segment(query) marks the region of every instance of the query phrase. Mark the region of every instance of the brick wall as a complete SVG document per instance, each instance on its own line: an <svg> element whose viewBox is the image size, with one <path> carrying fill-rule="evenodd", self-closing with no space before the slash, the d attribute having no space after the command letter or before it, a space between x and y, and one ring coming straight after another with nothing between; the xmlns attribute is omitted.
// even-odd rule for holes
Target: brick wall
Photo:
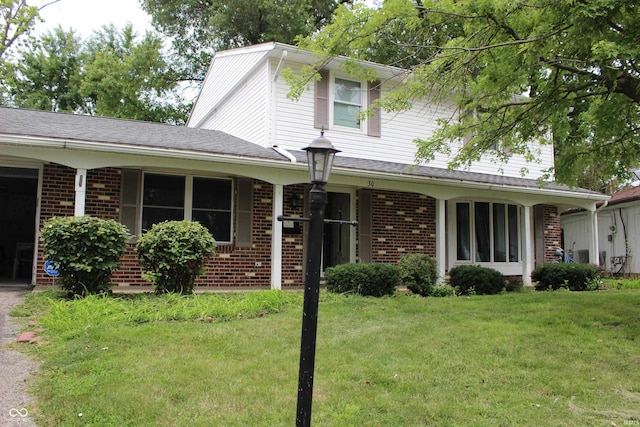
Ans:
<svg viewBox="0 0 640 427"><path fill-rule="evenodd" d="M74 216L75 190L75 169L56 164L45 164L43 168L43 178L41 199L40 222L39 228L42 228L44 221L54 216ZM54 279L46 274L43 269L45 259L41 244L38 248L36 272L36 285L53 285Z"/></svg>
<svg viewBox="0 0 640 427"><path fill-rule="evenodd" d="M558 259L555 255L556 249L557 248L562 246L560 219L556 206L544 205L543 210L544 243L544 262L546 263Z"/></svg>
<svg viewBox="0 0 640 427"><path fill-rule="evenodd" d="M304 243L303 222L298 223L300 228L295 232L288 232L283 228L282 259L282 286L300 286L304 284L303 267L303 247ZM305 193L308 189L303 185L293 185L284 188L284 197L283 215L289 217L304 217L305 212L304 207L306 199ZM298 206L291 206L296 203Z"/></svg>
<svg viewBox="0 0 640 427"><path fill-rule="evenodd" d="M436 220L435 199L427 196L411 193L404 193L375 190L371 193L372 262L396 263L404 253L421 253L435 258L436 252Z"/></svg>
<svg viewBox="0 0 640 427"><path fill-rule="evenodd" d="M232 245L218 245L216 256L206 262L207 272L196 280L198 286L271 286L271 252L273 185L260 181L253 181L253 215L252 244L249 248ZM75 199L75 169L55 164L46 164L43 171L43 180L41 218L40 226L48 219L54 216L73 216ZM105 168L87 171L86 214L107 219L119 219L121 173L119 169ZM302 259L303 233L297 234L284 234L283 239L283 286L298 286L303 284ZM114 283L126 285L144 285L148 284L141 276L142 271L137 261L133 242L127 252L121 259L120 269L113 272L112 279ZM285 188L284 195L285 204L283 213L287 216L302 216L304 212L303 203L303 186L291 186ZM45 274L42 268L38 268L36 281L38 285L51 285L55 280ZM41 247L38 256L38 266L43 265L45 260ZM291 198L295 195L300 201L299 206L292 208Z"/></svg>

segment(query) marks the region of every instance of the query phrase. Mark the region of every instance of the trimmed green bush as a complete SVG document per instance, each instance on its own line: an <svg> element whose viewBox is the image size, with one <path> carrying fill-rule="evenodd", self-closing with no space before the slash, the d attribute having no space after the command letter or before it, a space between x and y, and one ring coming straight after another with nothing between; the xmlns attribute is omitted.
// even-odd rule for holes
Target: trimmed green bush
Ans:
<svg viewBox="0 0 640 427"><path fill-rule="evenodd" d="M140 264L144 269L143 278L155 286L156 293L172 293L189 294L193 292L195 279L205 271L204 261L207 256L215 256L216 243L213 237L207 229L199 222L184 221L167 221L156 224L149 230L141 236L136 246L136 251Z"/></svg>
<svg viewBox="0 0 640 427"><path fill-rule="evenodd" d="M487 295L498 294L505 288L505 278L501 273L493 269L476 265L463 265L452 268L449 273L450 277L450 284L456 288L459 294L466 295L470 294Z"/></svg>
<svg viewBox="0 0 640 427"><path fill-rule="evenodd" d="M409 289L412 293L424 296L431 296L434 287L437 283L438 277L438 269L436 260L424 254L408 254L401 257L398 263L401 283Z"/></svg>
<svg viewBox="0 0 640 427"><path fill-rule="evenodd" d="M395 294L400 278L400 274L398 269L395 265L380 263L358 263L356 264L344 264L328 268L324 271L325 286L330 292L339 293L352 293L367 296L380 297Z"/></svg>
<svg viewBox="0 0 640 427"><path fill-rule="evenodd" d="M598 272L596 267L588 264L570 263L549 263L538 266L532 273L532 280L536 282L534 286L536 290L540 291L551 290L557 290L563 288L573 291L595 290L600 282Z"/></svg>
<svg viewBox="0 0 640 427"><path fill-rule="evenodd" d="M118 268L120 258L126 251L130 236L127 227L114 220L108 220L87 216L81 217L54 217L46 221L40 233L45 258L57 262L59 274L57 282L63 290L67 291L76 296L82 296L107 292L112 285L110 279L112 271Z"/></svg>

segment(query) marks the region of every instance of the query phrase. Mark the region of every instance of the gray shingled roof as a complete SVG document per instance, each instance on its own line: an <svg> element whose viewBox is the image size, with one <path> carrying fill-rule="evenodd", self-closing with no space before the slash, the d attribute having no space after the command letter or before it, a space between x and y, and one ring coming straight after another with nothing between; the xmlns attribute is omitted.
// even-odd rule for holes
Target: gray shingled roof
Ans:
<svg viewBox="0 0 640 427"><path fill-rule="evenodd" d="M499 175L486 174L456 170L451 170L420 165L411 165L365 159L350 158L338 155L334 161L334 167L364 171L371 171L416 177L439 179L450 181L471 182L514 187L537 189L542 188L584 194L600 195L600 193L585 189L572 187L551 182L542 183L537 180ZM306 152L298 151L293 153L298 161L306 161Z"/></svg>
<svg viewBox="0 0 640 427"><path fill-rule="evenodd" d="M220 131L189 128L148 122L31 110L0 107L0 134L59 139L82 142L82 141L154 148L163 148L275 161L290 162L273 149L260 146ZM541 184L538 180L443 169L426 166L418 166L380 161L347 157L338 155L333 165L340 168L446 180L450 181L471 182L535 189L542 188L585 194L600 194L592 191L551 183ZM291 152L300 163L306 163L306 152L297 150Z"/></svg>
<svg viewBox="0 0 640 427"><path fill-rule="evenodd" d="M0 107L0 134L10 134L22 136L50 138L77 141L99 142L132 146L163 148L207 153L224 154L244 157L286 161L286 158L269 148L262 147L220 131L198 129L148 122L62 113Z"/></svg>

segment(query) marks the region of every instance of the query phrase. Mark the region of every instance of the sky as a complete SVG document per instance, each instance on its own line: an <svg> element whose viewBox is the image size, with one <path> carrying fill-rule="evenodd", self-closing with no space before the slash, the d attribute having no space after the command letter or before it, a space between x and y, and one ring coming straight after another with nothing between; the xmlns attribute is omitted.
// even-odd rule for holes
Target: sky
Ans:
<svg viewBox="0 0 640 427"><path fill-rule="evenodd" d="M90 36L94 30L106 25L113 24L119 29L123 28L129 21L133 26L133 30L142 35L146 29L152 29L149 16L139 7L139 0L61 0L44 8L39 12L45 22L38 22L35 27L35 34L41 34L53 29L59 25L65 30L74 29L78 35L84 39ZM47 0L41 0L30 3L34 5L47 3Z"/></svg>

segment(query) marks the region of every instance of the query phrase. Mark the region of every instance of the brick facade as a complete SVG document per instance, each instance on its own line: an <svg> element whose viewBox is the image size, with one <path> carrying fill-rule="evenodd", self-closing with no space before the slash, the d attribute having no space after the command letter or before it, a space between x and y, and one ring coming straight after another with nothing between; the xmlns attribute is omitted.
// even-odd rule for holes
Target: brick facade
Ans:
<svg viewBox="0 0 640 427"><path fill-rule="evenodd" d="M435 199L424 195L377 190L371 190L371 258L373 262L396 263L404 253L421 253L436 257L436 208ZM246 247L229 244L218 245L216 257L206 261L207 273L196 280L197 286L230 287L259 286L268 288L271 283L271 248L273 200L273 186L265 182L253 180L253 193L252 244ZM45 164L43 172L40 224L53 216L70 216L74 215L75 191L75 169L55 164ZM86 214L108 219L119 219L121 171L115 167L87 171ZM304 235L301 222L297 229L283 229L282 254L282 287L303 285ZM561 244L560 220L556 207L544 206L543 211L545 263L553 260L555 248ZM148 285L143 279L132 242L127 254L122 257L120 269L112 274L113 283L131 285ZM302 217L305 213L304 205L305 193L308 189L305 185L285 186L283 213L289 217ZM37 268L37 285L53 284L53 278L47 276L41 268ZM41 248L38 254L38 266L42 266L45 260Z"/></svg>
<svg viewBox="0 0 640 427"><path fill-rule="evenodd" d="M226 287L255 286L271 286L271 251L273 188L271 184L254 180L253 194L252 244L248 247L242 247L231 244L218 245L215 257L206 261L207 273L196 280L197 286L222 286ZM40 221L40 226L48 219L54 216L73 216L75 199L75 169L55 164L46 164L43 171L42 202ZM112 167L87 171L86 203L85 214L106 219L119 219L121 171ZM303 284L302 256L303 252L303 233L297 234L284 234L283 239L283 261L282 276L283 286L298 286ZM145 285L149 284L142 278L142 270L138 264L133 242L128 251L121 259L120 268L112 273L112 282L124 285ZM303 216L303 186L291 186L285 188L284 195L285 204L283 213L287 216ZM55 281L39 267L36 279L37 285L51 285ZM41 246L38 255L38 265L43 265L45 261ZM298 206L289 201L296 197L299 201Z"/></svg>
<svg viewBox="0 0 640 427"><path fill-rule="evenodd" d="M545 263L557 260L555 253L557 248L562 246L562 234L560 220L560 216L556 207L548 205L543 205L543 212L544 242L544 261Z"/></svg>
<svg viewBox="0 0 640 427"><path fill-rule="evenodd" d="M430 197L413 193L403 193L375 190L371 194L372 262L396 263L404 253L421 253L432 257L436 257L436 220L435 199Z"/></svg>

